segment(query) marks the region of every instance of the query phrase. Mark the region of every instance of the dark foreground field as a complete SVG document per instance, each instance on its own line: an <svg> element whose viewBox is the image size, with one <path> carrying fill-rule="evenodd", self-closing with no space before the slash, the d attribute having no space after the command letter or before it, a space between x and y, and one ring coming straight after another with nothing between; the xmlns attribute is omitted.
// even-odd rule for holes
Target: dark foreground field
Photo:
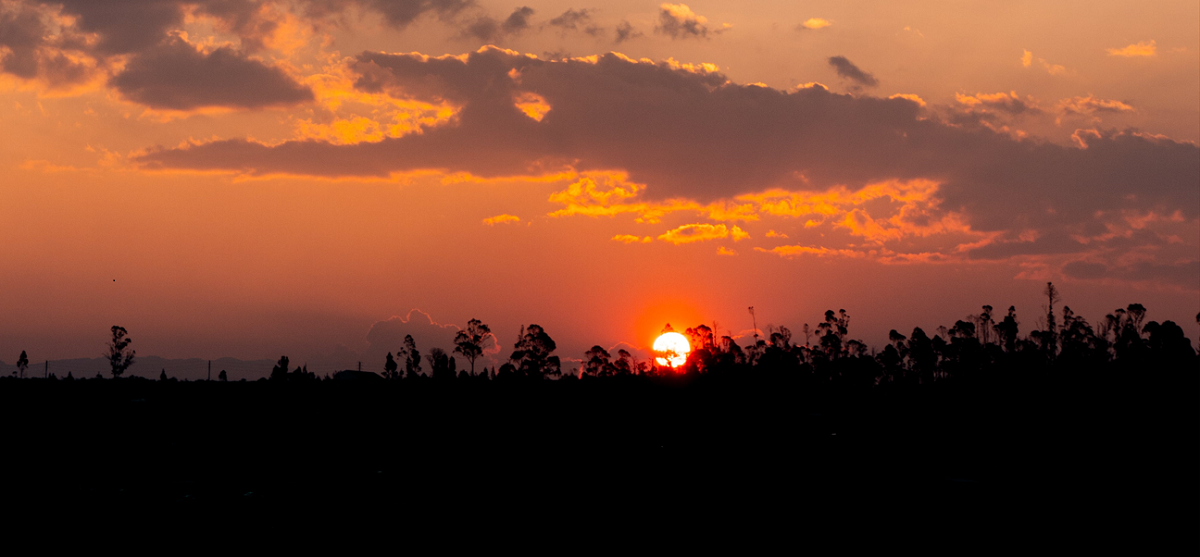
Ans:
<svg viewBox="0 0 1200 557"><path fill-rule="evenodd" d="M384 522L406 539L453 531L442 543L460 544L483 532L574 532L578 549L652 534L702 545L720 539L747 546L784 542L800 547L912 547L953 552L995 548L1043 552L1122 548L1195 554L1200 518L1200 419L1195 375L1168 384L1120 384L987 390L936 386L906 391L837 392L803 387L785 380L745 382L698 379L479 383L434 381L273 383L0 380L0 417L4 424L3 497L9 510L32 522L107 522L124 527L155 520L253 528L270 518L317 524L336 519Z"/></svg>

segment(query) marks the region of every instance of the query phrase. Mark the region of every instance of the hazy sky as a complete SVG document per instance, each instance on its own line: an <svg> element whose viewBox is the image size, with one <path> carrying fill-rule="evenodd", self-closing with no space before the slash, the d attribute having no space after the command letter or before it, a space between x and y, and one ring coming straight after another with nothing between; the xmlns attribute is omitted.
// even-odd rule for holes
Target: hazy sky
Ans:
<svg viewBox="0 0 1200 557"><path fill-rule="evenodd" d="M1177 321L1195 340L1200 282L1200 4L1192 0L1132 4L1114 1L744 2L532 2L527 5L469 0L0 0L0 361L100 356L111 324L126 326L139 353L175 358L289 358L324 366L377 368L408 332L422 348L448 345L455 326L479 317L499 336L505 357L522 324L539 323L558 343L560 357L577 359L591 345L647 347L666 321L680 329L703 322L733 336L749 334L754 305L759 327L816 325L826 308L850 312L850 335L881 346L889 330L949 326L989 303L1000 311L1015 304L1024 334L1038 324L1045 281L1055 281L1066 304L1091 321L1135 301L1147 305L1148 319Z"/></svg>

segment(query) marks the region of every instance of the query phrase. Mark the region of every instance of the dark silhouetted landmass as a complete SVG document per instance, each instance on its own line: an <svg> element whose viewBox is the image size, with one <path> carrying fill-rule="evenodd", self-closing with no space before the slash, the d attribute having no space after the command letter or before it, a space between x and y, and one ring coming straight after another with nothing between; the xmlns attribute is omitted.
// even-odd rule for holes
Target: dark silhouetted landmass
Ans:
<svg viewBox="0 0 1200 557"><path fill-rule="evenodd" d="M525 327L501 369L457 370L451 355L434 348L422 358L411 338L399 349L387 376L355 369L320 376L281 357L269 381L154 381L138 378L0 379L0 418L6 425L6 502L37 516L67 507L77 516L163 514L251 521L298 511L313 516L372 517L410 534L448 531L470 537L571 531L578 546L619 545L648 533L694 545L731 537L747 552L758 542L792 540L793 548L911 549L956 555L1041 548L1065 552L1194 553L1197 548L1200 484L1200 359L1176 323L1147 321L1145 307L1133 303L1091 323L1066 308L1024 335L1014 307L1001 314L991 307L934 333L893 331L882 351L851 338L851 315L831 310L799 340L781 326L746 348L702 325L685 329L694 347L683 369L661 368L594 345L585 355L581 377L560 372L555 343L539 325ZM457 354L473 355L486 330L477 327Z"/></svg>

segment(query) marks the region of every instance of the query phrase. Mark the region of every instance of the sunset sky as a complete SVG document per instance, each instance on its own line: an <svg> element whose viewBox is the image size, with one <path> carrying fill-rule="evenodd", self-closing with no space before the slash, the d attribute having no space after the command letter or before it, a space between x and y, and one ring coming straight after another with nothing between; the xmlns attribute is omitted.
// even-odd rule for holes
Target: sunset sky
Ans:
<svg viewBox="0 0 1200 557"><path fill-rule="evenodd" d="M760 327L816 325L826 309L847 309L851 336L882 347L890 330L948 326L987 305L1017 308L1023 334L1039 324L1044 283L1054 281L1065 304L1090 321L1135 301L1148 307L1147 320L1175 320L1196 340L1200 288L1200 4L1193 0L1142 3L1104 1L612 2L425 0L0 0L0 360L11 362L25 349L33 361L100 356L113 324L126 326L140 356L277 359L331 368L378 368L409 332L421 349L450 346L454 328L478 317L498 335L506 358L522 324L538 323L557 341L565 370L591 346L648 348L666 321L680 330L703 322L735 337L750 335L752 305Z"/></svg>

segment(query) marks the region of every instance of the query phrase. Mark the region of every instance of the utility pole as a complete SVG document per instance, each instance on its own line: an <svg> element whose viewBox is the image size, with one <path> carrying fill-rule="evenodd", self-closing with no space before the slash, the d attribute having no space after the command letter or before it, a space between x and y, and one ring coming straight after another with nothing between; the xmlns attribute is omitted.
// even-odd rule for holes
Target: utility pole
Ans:
<svg viewBox="0 0 1200 557"><path fill-rule="evenodd" d="M211 381L211 360L208 361L207 381Z"/></svg>
<svg viewBox="0 0 1200 557"><path fill-rule="evenodd" d="M44 378L48 378L48 360L45 361Z"/></svg>

